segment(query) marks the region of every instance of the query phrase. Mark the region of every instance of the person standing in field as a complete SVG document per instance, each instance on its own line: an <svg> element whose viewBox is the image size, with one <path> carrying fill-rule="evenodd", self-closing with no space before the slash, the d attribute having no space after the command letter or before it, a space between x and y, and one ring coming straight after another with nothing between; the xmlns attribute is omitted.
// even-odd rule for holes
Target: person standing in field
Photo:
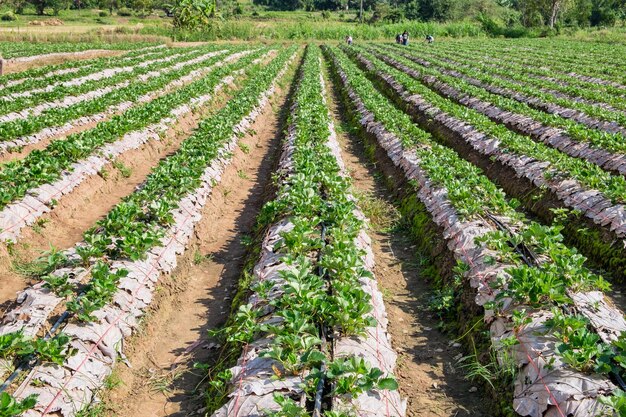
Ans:
<svg viewBox="0 0 626 417"><path fill-rule="evenodd" d="M434 37L430 34L426 36L426 41L430 44L432 44L434 41Z"/></svg>
<svg viewBox="0 0 626 417"><path fill-rule="evenodd" d="M409 35L407 31L405 30L402 35L402 44L404 45L408 45Z"/></svg>
<svg viewBox="0 0 626 417"><path fill-rule="evenodd" d="M402 42L402 36L401 34L397 34L396 37L396 44L401 44Z"/></svg>
<svg viewBox="0 0 626 417"><path fill-rule="evenodd" d="M351 35L350 34L347 38L347 43L348 45L352 45L353 41L353 39Z"/></svg>

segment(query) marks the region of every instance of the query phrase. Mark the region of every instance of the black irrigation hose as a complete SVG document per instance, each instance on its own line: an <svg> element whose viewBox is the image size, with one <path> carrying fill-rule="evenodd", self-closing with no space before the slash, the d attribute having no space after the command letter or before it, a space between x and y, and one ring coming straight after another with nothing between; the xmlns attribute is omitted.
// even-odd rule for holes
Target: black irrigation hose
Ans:
<svg viewBox="0 0 626 417"><path fill-rule="evenodd" d="M28 369L33 367L36 363L35 356L31 354L23 360L20 364L4 382L0 386L0 393L4 392L21 373ZM66 310L59 318L55 323L52 328L48 331L43 340L49 340L54 334L65 320L70 316L70 313Z"/></svg>
<svg viewBox="0 0 626 417"><path fill-rule="evenodd" d="M327 385L324 376L327 369L327 363L323 362L320 369L321 376L317 384L313 407L312 417L322 417L322 408L325 391ZM330 341L331 348L330 352L332 356L332 331L329 334L329 329L327 325L322 322L319 326L322 352L329 351L328 346ZM332 286L328 274L324 272L321 265L319 265L322 258L322 250L320 249L317 258L318 263L317 274L327 282L328 286L328 292L332 294ZM327 244L326 239L327 228L326 224L322 221L320 235L323 247Z"/></svg>
<svg viewBox="0 0 626 417"><path fill-rule="evenodd" d="M615 377L615 379L618 383L618 384L623 391L626 391L626 383L618 372L612 371L611 370L611 374Z"/></svg>
<svg viewBox="0 0 626 417"><path fill-rule="evenodd" d="M519 244L514 247L514 250L519 253L522 257L525 263L530 266L537 266L539 263L537 258L530 248L523 244ZM514 234L507 226L502 223L496 218L490 212L486 211L487 216L495 223L498 228L511 234ZM609 374L613 375L614 379L618 384L622 390L626 391L626 383L619 373L612 370ZM532 258L532 263L528 260L527 255ZM570 314L575 314L575 311L570 311ZM573 308L570 310L574 310Z"/></svg>
<svg viewBox="0 0 626 417"><path fill-rule="evenodd" d="M514 245L509 242L510 246L521 256L523 261L529 266L538 266L540 263L536 255L528 246L523 243L521 243ZM497 228L510 234L511 236L516 234L506 225L499 220L492 214L487 210L485 210L486 215L490 220L494 222Z"/></svg>

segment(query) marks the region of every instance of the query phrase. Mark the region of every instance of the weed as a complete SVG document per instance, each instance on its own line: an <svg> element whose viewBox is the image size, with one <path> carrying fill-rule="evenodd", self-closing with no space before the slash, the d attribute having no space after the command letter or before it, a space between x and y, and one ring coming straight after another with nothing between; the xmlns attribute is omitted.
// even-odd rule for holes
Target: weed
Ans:
<svg viewBox="0 0 626 417"><path fill-rule="evenodd" d="M250 148L247 144L241 143L239 143L239 147L244 154L248 155L250 152Z"/></svg>
<svg viewBox="0 0 626 417"><path fill-rule="evenodd" d="M112 163L113 167L119 171L123 178L129 178L132 174L132 169L123 164L121 161L117 160Z"/></svg>

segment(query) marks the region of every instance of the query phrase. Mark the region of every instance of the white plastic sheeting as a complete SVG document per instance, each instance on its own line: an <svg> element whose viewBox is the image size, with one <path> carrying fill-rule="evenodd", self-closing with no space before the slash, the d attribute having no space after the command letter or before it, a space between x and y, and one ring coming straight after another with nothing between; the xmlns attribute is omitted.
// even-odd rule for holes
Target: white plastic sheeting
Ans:
<svg viewBox="0 0 626 417"><path fill-rule="evenodd" d="M411 95L396 81L390 75L380 74L387 84L402 97L403 101L409 105L418 113L445 127L460 137L479 153L513 169L518 177L526 178L539 188L549 190L567 207L581 211L585 216L597 224L606 227L618 237L626 247L626 206L622 204L613 204L610 199L597 190L591 190L585 187L576 180L556 175L552 178L546 178L545 172L551 168L548 162L540 161L524 155L515 154L501 149L499 140L479 131L470 124L451 116L433 105L417 94ZM369 67L373 68L367 59L360 57L360 61ZM615 154L616 161L621 161L621 155Z"/></svg>
<svg viewBox="0 0 626 417"><path fill-rule="evenodd" d="M173 211L175 222L167 231L159 246L150 250L146 259L134 262L120 261L113 263L112 270L125 269L129 271L129 275L121 280L113 303L93 314L98 318L97 322L69 324L62 331L72 337L71 345L79 350L77 354L67 359L63 366L49 365L37 366L15 392L18 399L33 394L39 395L35 409L25 412L24 417L32 417L54 412L58 412L65 417L71 417L93 401L96 392L103 384L106 377L110 374L123 347L123 339L131 335L150 302L158 280L161 274L171 273L176 266L177 256L183 253L194 230L194 226L201 218L201 212L214 185L219 182L223 171L229 162L240 135L245 132L259 114L273 93L276 80L284 73L286 67L275 80L271 87L261 96L255 109L234 128L232 138L219 150L219 155L203 174L200 187L181 201L179 208Z"/></svg>
<svg viewBox="0 0 626 417"><path fill-rule="evenodd" d="M0 123L5 123L20 119L25 119L37 116L50 109L55 109L66 108L79 103L96 99L116 90L124 88L137 81L144 82L151 78L157 77L162 74L171 72L185 66L201 62L219 54L226 52L226 50L222 50L209 53L186 61L180 62L175 65L146 73L120 83L74 96L66 96L54 101L46 102L17 111L0 116ZM164 58L147 61L141 64L166 63L176 59L180 59L189 54L176 54ZM133 67L128 67L131 71L138 67L146 67L140 64Z"/></svg>
<svg viewBox="0 0 626 417"><path fill-rule="evenodd" d="M95 151L91 156L72 164L72 169L63 172L60 179L52 183L43 185L29 191L25 197L8 205L0 211L0 242L17 241L23 228L32 224L44 214L52 210L53 202L68 194L90 176L96 175L105 166L117 157L127 151L135 149L152 140L160 140L160 135L164 132L182 116L191 112L193 108L201 105L210 100L214 93L220 90L233 79L231 75L223 79L215 88L213 93L194 98L190 102L172 110L169 116L156 123L141 130L127 133L122 138ZM205 69L195 71L170 83L168 87L174 87L179 86L216 68L250 53L250 51L244 51L230 56L224 60ZM151 100L155 92L140 98L146 101Z"/></svg>
<svg viewBox="0 0 626 417"><path fill-rule="evenodd" d="M499 360L503 362L511 360L520 368L515 382L513 407L521 416L544 417L560 416L595 417L604 412L610 413L609 409L598 401L599 396L610 394L616 387L605 377L597 374L587 375L569 368L555 353L556 339L543 323L552 316L550 312L534 310L527 306L515 305L510 300L504 300L504 310L499 317L495 317L492 311L485 311L485 320L491 324L490 329L493 345L498 353ZM442 229L448 248L457 260L471 266L465 277L476 291L476 304L482 305L495 299L498 292L489 285L498 276L506 275L507 265L491 262L496 253L476 243L474 238L497 229L482 220L462 221L448 199L446 190L431 183L425 170L420 167L420 161L414 151L404 149L399 139L387 131L382 124L378 123L349 85L347 75L338 68L339 77L360 118L360 122L365 130L375 138L394 164L402 170L408 180L415 181L419 187L417 196L431 214L433 222ZM592 319L592 324L600 323L612 329L598 329L598 333L618 333L624 320L616 321L614 329L610 318L624 315L603 298L604 315L601 321ZM512 309L524 309L531 312L531 322L515 333L510 314ZM499 341L510 336L515 336L520 343L506 350ZM499 216L498 220L516 229L509 219ZM592 298L598 295L594 293L581 298ZM586 314L587 310L580 308L579 313Z"/></svg>

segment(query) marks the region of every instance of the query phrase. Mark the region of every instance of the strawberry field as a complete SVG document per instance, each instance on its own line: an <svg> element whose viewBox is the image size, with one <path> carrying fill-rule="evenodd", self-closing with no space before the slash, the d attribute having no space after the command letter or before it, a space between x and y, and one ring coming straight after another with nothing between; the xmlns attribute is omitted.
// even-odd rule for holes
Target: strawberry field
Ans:
<svg viewBox="0 0 626 417"><path fill-rule="evenodd" d="M61 63L36 65L0 77L0 416L159 416L172 415L312 417L499 416L626 416L626 319L622 311L626 266L626 51L622 45L596 45L566 40L495 40L473 39L404 46L379 43L308 45L289 44L117 45L111 54L76 56ZM88 54L107 45L9 45L4 57L37 61L47 54Z"/></svg>

